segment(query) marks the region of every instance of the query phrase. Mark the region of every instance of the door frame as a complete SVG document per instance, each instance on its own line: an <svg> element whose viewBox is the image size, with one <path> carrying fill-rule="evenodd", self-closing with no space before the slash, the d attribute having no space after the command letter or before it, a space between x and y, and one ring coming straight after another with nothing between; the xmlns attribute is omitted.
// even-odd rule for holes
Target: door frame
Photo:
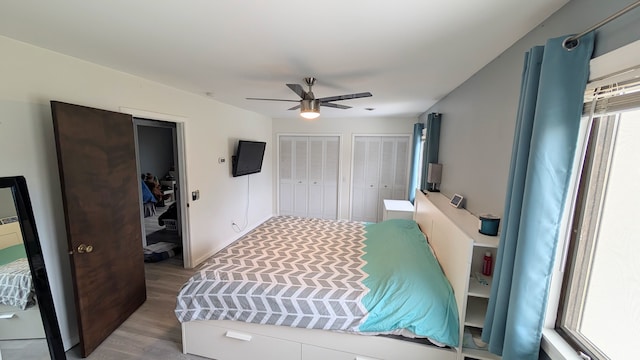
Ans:
<svg viewBox="0 0 640 360"><path fill-rule="evenodd" d="M148 119L145 118L133 117L134 132L136 153L136 159L137 175L143 174L140 161L140 139L139 135L140 127L166 129L171 132L171 146L172 160L173 164L178 163L177 154L177 132L175 123ZM146 232L143 205L141 202L141 217L143 237L142 236L143 246L147 247L147 236L150 235ZM175 201L180 204L179 197L180 199L180 194L173 193L174 202ZM181 220L181 207L177 205L177 215ZM183 233L179 232L180 237L180 239ZM175 172L177 173L179 178L179 170Z"/></svg>
<svg viewBox="0 0 640 360"><path fill-rule="evenodd" d="M135 118L139 118L176 123L176 150L178 178L177 180L180 185L178 188L178 195L175 200L179 202L179 211L183 250L183 268L190 269L194 267L191 246L188 205L188 185L186 169L186 140L185 136L186 130L187 117L180 116L124 107L120 107L119 111L131 115ZM133 123L135 134L137 134L137 126ZM142 217L142 208L140 216ZM136 145L137 143L137 135L136 137Z"/></svg>
<svg viewBox="0 0 640 360"><path fill-rule="evenodd" d="M279 216L280 212L280 174L279 170L280 162L280 138L285 136L310 137L338 137L339 147L338 156L339 154L338 165L337 201L337 220L341 219L341 208L342 186L342 172L343 150L343 135L334 133L276 133L276 152L274 161L276 162L275 171L274 175L275 179L274 183L276 188L275 195L276 211Z"/></svg>
<svg viewBox="0 0 640 360"><path fill-rule="evenodd" d="M353 203L353 195L354 185L353 181L354 173L355 142L356 137L409 137L409 144L412 144L413 138L413 134L406 133L388 134L360 133L353 133L351 139L350 175L349 186L349 220L352 221ZM406 170L408 175L410 173L411 161L411 151L408 151L408 157L407 166ZM409 176L407 176L407 189L409 184Z"/></svg>

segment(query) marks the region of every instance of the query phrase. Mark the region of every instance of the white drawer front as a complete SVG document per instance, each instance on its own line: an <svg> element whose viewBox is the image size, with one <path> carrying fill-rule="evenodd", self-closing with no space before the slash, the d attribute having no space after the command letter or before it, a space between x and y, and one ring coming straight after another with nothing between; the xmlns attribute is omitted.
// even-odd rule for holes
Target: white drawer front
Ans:
<svg viewBox="0 0 640 360"><path fill-rule="evenodd" d="M183 341L186 342L186 349L188 353L207 357L219 360L299 360L301 355L301 345L298 343L236 330L207 325L199 322L190 322L184 331Z"/></svg>
<svg viewBox="0 0 640 360"><path fill-rule="evenodd" d="M314 346L310 345L302 345L302 360L369 360L383 360L380 359L353 354Z"/></svg>

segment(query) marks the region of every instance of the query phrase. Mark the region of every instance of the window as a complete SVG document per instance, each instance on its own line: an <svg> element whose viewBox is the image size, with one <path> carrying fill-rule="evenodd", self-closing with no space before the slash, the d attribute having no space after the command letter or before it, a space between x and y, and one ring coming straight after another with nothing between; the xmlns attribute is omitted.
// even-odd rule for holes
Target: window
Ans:
<svg viewBox="0 0 640 360"><path fill-rule="evenodd" d="M640 331L640 222L640 82L636 71L624 76L629 80L601 81L589 86L585 98L585 114L590 128L579 185L560 306L556 324L556 328L566 340L580 350L587 359L627 359L636 357L635 340Z"/></svg>

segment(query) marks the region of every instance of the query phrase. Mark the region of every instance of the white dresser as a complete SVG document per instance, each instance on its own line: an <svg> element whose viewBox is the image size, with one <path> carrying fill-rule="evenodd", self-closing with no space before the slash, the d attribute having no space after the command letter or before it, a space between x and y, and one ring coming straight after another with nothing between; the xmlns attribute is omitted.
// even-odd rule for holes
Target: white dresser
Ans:
<svg viewBox="0 0 640 360"><path fill-rule="evenodd" d="M413 218L414 207L409 200L396 200L384 199L384 207L383 220L394 219L405 219L412 220Z"/></svg>

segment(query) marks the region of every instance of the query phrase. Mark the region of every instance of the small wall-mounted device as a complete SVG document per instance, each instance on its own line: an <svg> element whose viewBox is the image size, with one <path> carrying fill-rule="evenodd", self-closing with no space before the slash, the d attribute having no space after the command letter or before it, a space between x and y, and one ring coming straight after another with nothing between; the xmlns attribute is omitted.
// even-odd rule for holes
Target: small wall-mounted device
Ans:
<svg viewBox="0 0 640 360"><path fill-rule="evenodd" d="M226 161L227 160L223 157L219 157L218 159L218 163L220 164L224 164Z"/></svg>
<svg viewBox="0 0 640 360"><path fill-rule="evenodd" d="M450 201L450 205L456 208L460 208L462 204L463 198L464 197L458 194L454 194Z"/></svg>
<svg viewBox="0 0 640 360"><path fill-rule="evenodd" d="M200 195L199 190L197 190L192 192L192 200L195 201L199 199Z"/></svg>

